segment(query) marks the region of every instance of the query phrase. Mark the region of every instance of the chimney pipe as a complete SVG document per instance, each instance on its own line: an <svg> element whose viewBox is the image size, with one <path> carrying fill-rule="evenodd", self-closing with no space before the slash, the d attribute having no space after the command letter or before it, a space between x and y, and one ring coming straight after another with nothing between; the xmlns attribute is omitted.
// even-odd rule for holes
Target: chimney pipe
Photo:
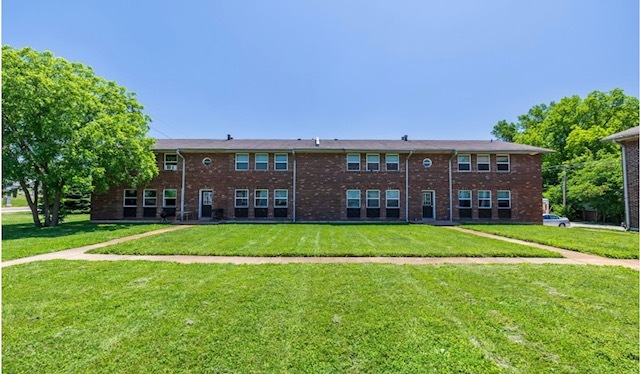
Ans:
<svg viewBox="0 0 640 374"><path fill-rule="evenodd" d="M403 135L401 139L404 141L408 141L408 135Z"/></svg>
<svg viewBox="0 0 640 374"><path fill-rule="evenodd" d="M227 134L227 140L231 140L234 138L230 135L232 134Z"/></svg>
<svg viewBox="0 0 640 374"><path fill-rule="evenodd" d="M320 146L320 139L321 138L317 137L315 139L315 146L318 147Z"/></svg>

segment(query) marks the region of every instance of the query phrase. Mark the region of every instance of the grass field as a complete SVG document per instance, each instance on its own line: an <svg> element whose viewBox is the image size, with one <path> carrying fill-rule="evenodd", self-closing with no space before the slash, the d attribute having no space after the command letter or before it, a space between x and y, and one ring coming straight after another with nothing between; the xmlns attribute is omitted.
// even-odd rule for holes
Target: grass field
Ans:
<svg viewBox="0 0 640 374"><path fill-rule="evenodd" d="M11 206L14 207L27 207L28 205L26 198L23 193L19 193L16 198L11 197ZM2 200L2 205L4 208L4 197Z"/></svg>
<svg viewBox="0 0 640 374"><path fill-rule="evenodd" d="M4 372L413 372L573 372L638 373L639 312L638 297L638 273L629 269L609 267L541 265L460 265L424 266L365 264L215 265L137 262L46 261L3 269L2 355Z"/></svg>
<svg viewBox="0 0 640 374"><path fill-rule="evenodd" d="M45 253L53 252L97 243L166 227L166 225L154 224L99 224L89 223L89 215L70 215L59 225L55 227L37 229L33 224L31 213L24 213L2 213L2 257L3 261Z"/></svg>
<svg viewBox="0 0 640 374"><path fill-rule="evenodd" d="M445 228L421 225L370 225L345 224L341 225L321 224L280 224L276 225L244 224L230 224L226 225L204 225L112 246L95 249L91 253L139 254L165 254L256 256L413 256L436 257L461 256L484 257L496 256L501 257L562 257L557 253L453 231Z"/></svg>
<svg viewBox="0 0 640 374"><path fill-rule="evenodd" d="M536 225L463 225L464 228L547 245L613 258L626 259L639 259L640 243L640 234L633 232L585 228L564 228Z"/></svg>

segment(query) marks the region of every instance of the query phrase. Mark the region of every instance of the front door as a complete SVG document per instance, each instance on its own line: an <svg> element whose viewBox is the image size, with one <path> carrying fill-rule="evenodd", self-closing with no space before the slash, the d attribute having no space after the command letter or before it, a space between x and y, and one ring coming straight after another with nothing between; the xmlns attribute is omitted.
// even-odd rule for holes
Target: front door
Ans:
<svg viewBox="0 0 640 374"><path fill-rule="evenodd" d="M200 199L201 203L200 210L200 217L203 218L211 218L212 216L212 209L213 191L207 190L202 190L201 193Z"/></svg>
<svg viewBox="0 0 640 374"><path fill-rule="evenodd" d="M435 218L434 211L434 192L432 191L423 191L422 194L422 203L423 219L431 219Z"/></svg>

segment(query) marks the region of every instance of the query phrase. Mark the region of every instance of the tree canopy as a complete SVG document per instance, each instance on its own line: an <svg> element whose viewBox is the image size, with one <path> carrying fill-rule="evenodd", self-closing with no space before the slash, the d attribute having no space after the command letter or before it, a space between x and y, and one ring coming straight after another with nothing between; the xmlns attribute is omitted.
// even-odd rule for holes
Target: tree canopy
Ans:
<svg viewBox="0 0 640 374"><path fill-rule="evenodd" d="M45 227L58 224L61 199L67 189L89 184L96 191L106 191L110 186L126 183L129 187L143 184L158 174L152 147L154 140L147 137L149 117L144 114L133 93L112 81L96 76L92 68L83 64L69 62L48 52L41 52L28 48L17 49L3 45L2 54L2 133L3 181L18 181L26 194L36 227L43 225L37 212L40 205Z"/></svg>
<svg viewBox="0 0 640 374"><path fill-rule="evenodd" d="M601 142L602 138L638 125L640 108L638 98L626 95L620 88L607 92L593 91L583 99L578 96L566 97L555 103L537 105L531 108L528 113L519 116L517 122L500 121L494 126L492 134L502 140L552 149L556 153L543 155L543 181L546 193L557 212L571 216L584 209L595 209L612 219L621 217L624 211L620 147L610 142ZM562 192L563 174L566 169L567 175L567 208L562 210Z"/></svg>

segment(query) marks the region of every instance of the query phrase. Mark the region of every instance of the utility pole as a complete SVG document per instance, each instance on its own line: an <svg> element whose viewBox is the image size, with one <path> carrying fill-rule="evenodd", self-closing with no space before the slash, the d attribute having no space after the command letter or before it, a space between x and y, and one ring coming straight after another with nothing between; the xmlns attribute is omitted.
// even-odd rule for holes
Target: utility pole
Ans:
<svg viewBox="0 0 640 374"><path fill-rule="evenodd" d="M566 166L563 166L563 208L566 208L566 170Z"/></svg>

